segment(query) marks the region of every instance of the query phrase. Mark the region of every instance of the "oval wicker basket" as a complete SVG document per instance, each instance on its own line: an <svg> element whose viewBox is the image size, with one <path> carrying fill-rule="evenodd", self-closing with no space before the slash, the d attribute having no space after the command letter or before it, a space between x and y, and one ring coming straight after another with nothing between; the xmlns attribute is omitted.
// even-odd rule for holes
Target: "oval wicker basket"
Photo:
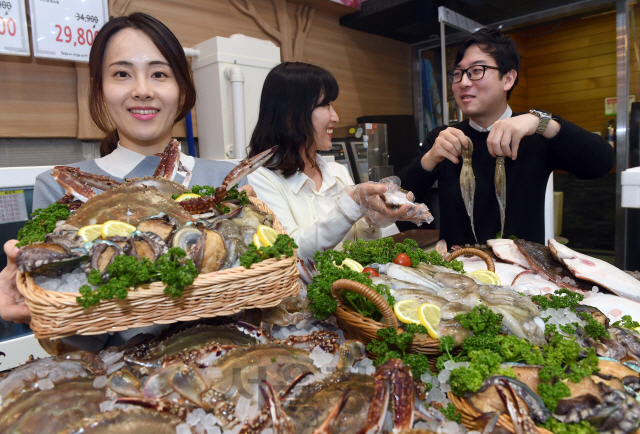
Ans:
<svg viewBox="0 0 640 434"><path fill-rule="evenodd" d="M448 392L447 396L456 408L457 412L461 414L462 418L462 424L470 430L482 430L482 428L474 420L482 414L471 406L466 399L455 396L452 392ZM505 429L511 433L515 433L516 432L511 419L508 415L504 414L499 416L497 425ZM540 434L553 434L552 432L541 427L537 427L537 432Z"/></svg>
<svg viewBox="0 0 640 434"><path fill-rule="evenodd" d="M165 285L161 282L147 283L128 293L127 298L122 300L107 300L85 310L76 301L77 293L47 291L36 285L29 273L17 275L17 285L31 312L31 328L38 339L46 338L54 339L76 334L91 335L159 324L168 324L180 321L190 321L202 318L231 315L243 309L272 307L278 305L284 297L297 295L299 291L297 256L279 259L272 258L252 265L250 269L238 267L197 276L192 285L184 289L182 297L174 299L163 294ZM273 227L279 233L286 233L272 211L260 200L250 197L251 203L264 212L274 215Z"/></svg>
<svg viewBox="0 0 640 434"><path fill-rule="evenodd" d="M378 294L367 286L357 282L345 279L341 279L333 283L331 290L332 298L338 303L334 314L338 325L343 331L347 339L359 340L366 344L377 338L377 330L386 327L393 327L397 329L398 325L395 314L388 303ZM341 290L350 290L362 295L371 300L382 314L385 324L373 320L363 316L345 305L341 295ZM429 357L431 367L435 370L435 361L440 354L439 347L439 341L428 336L414 337L413 342L407 346L407 353L421 353ZM476 255L484 260L489 270L494 271L495 267L492 259L483 251L473 248L465 248L457 251L448 256L446 260L450 261L462 255Z"/></svg>
<svg viewBox="0 0 640 434"><path fill-rule="evenodd" d="M345 338L359 340L366 344L372 340L377 339L377 330L383 328L389 327L398 328L398 325L395 314L388 303L377 293L365 285L358 282L345 279L335 281L331 288L331 294L338 305L334 314L336 318L339 328L343 330ZM340 294L342 290L349 290L362 295L374 303L382 314L384 319L384 324L363 316L345 305ZM421 338L414 338L413 342L407 347L407 351L411 353L420 353L430 356L438 356L439 352L438 347L440 342L428 336Z"/></svg>

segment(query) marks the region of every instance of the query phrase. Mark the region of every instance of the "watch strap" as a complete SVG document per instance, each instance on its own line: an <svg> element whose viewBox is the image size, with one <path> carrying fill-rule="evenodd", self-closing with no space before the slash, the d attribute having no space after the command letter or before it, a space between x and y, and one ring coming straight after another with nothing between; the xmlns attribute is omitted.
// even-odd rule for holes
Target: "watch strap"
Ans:
<svg viewBox="0 0 640 434"><path fill-rule="evenodd" d="M532 109L531 108L530 113L536 115L540 119L538 127L536 131L536 133L541 134L543 134L552 118L550 113L540 110Z"/></svg>

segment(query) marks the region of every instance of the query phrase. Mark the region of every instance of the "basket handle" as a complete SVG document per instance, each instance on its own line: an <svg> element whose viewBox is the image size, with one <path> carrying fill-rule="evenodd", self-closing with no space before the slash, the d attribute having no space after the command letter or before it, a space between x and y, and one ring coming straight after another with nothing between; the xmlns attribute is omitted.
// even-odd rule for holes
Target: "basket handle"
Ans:
<svg viewBox="0 0 640 434"><path fill-rule="evenodd" d="M455 251L445 258L446 261L451 261L460 256L467 255L472 255L477 256L484 260L487 266L487 269L492 272L495 272L495 265L493 260L488 254L481 250L474 248L463 248Z"/></svg>
<svg viewBox="0 0 640 434"><path fill-rule="evenodd" d="M334 300L336 300L339 306L343 305L344 302L341 296L341 290L347 290L355 292L369 299L378 309L382 313L386 326L397 329L398 325L396 317L390 306L381 295L365 285L361 283L346 279L341 279L333 282L331 289L331 295Z"/></svg>

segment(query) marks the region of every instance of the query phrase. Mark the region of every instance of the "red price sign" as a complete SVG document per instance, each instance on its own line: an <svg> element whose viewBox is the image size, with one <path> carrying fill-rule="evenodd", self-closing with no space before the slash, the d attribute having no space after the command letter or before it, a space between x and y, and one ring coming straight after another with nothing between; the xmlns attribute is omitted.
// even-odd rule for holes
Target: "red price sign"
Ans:
<svg viewBox="0 0 640 434"><path fill-rule="evenodd" d="M0 0L0 54L4 54L30 56L30 50L28 40L28 36L24 1L18 0L9 1L5 0Z"/></svg>
<svg viewBox="0 0 640 434"><path fill-rule="evenodd" d="M34 43L34 56L84 62L88 62L90 49L99 30L108 19L108 13L107 0L30 0L32 28L32 36Z"/></svg>
<svg viewBox="0 0 640 434"><path fill-rule="evenodd" d="M55 27L58 31L56 39L57 42L61 42L69 44L73 44L73 46L83 45L87 44L89 46L93 45L93 41L98 32L97 30L93 30L90 28L84 29L80 27L76 29L76 33L75 35L69 26L62 26L56 24Z"/></svg>

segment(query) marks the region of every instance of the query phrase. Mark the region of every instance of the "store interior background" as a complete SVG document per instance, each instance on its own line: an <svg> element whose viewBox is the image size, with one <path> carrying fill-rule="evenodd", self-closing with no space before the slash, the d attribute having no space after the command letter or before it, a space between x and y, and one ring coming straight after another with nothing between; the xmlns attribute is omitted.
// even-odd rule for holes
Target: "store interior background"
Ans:
<svg viewBox="0 0 640 434"><path fill-rule="evenodd" d="M520 80L510 99L510 105L516 111L527 111L531 108L543 109L558 115L592 132L605 133L607 122L616 119L604 115L604 98L616 96L616 25L615 2L611 2L609 11L579 18L566 18L546 24L516 29L511 34L520 47L522 56ZM90 123L86 101L88 72L86 64L11 56L0 56L0 93L2 100L0 111L0 167L63 164L97 157L95 142L101 135ZM370 115L413 115L413 100L411 44L365 33L340 26L339 17L354 10L322 0L306 0L317 9L308 35L302 60L326 68L334 74L340 86L340 96L335 106L341 118L340 126L355 124L358 117ZM615 223L615 170L596 181L581 181L563 173L555 174L555 190L564 192L562 236L568 239L571 247L613 262ZM250 17L242 14L227 0L134 0L130 2L110 1L110 13L116 15L138 11L150 13L168 25L186 48L216 36L228 37L236 33L263 39L270 39ZM630 94L635 96L639 75L634 32L630 49ZM269 25L277 26L271 0L251 0L256 9ZM174 130L175 137L185 137L184 123L179 123ZM288 6L291 19L295 20L296 3L290 2ZM197 120L194 129L197 138Z"/></svg>

